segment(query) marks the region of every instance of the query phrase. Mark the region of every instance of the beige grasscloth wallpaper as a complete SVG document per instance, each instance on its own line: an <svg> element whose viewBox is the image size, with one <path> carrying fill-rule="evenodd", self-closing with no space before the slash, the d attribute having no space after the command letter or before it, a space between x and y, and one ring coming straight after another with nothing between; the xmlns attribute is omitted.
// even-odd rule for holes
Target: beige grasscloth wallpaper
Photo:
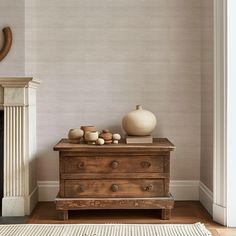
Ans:
<svg viewBox="0 0 236 236"><path fill-rule="evenodd" d="M32 75L43 82L38 89L37 126L38 152L38 180L43 181L58 180L58 153L53 151L53 147L62 137L66 137L68 129L82 125L95 125L100 129L109 127L112 131L121 132L121 119L126 113L134 108L136 104L142 104L144 108L151 110L157 116L158 124L153 136L167 137L178 147L171 157L171 178L175 180L200 180L201 143L202 95L202 55L203 28L202 19L202 1L196 0L69 0L25 0L25 75Z"/></svg>

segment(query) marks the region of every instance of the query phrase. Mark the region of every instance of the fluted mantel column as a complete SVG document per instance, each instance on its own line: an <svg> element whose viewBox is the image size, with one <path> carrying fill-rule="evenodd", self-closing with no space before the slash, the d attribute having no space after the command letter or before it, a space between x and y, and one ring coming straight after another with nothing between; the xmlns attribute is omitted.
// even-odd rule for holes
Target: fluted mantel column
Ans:
<svg viewBox="0 0 236 236"><path fill-rule="evenodd" d="M2 200L2 216L22 216L30 214L37 202L37 195L36 162L35 158L36 150L36 89L40 82L30 77L9 77L7 78L0 78L1 93L0 100L0 104L4 110L4 196Z"/></svg>

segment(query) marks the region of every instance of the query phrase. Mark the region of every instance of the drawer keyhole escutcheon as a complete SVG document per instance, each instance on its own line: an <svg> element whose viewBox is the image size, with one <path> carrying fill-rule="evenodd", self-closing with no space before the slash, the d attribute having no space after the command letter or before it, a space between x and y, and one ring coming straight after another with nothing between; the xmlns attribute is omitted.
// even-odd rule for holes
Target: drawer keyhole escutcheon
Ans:
<svg viewBox="0 0 236 236"><path fill-rule="evenodd" d="M78 191L82 193L83 192L85 192L85 187L82 185L81 184L78 188Z"/></svg>
<svg viewBox="0 0 236 236"><path fill-rule="evenodd" d="M79 169L83 169L85 167L85 163L82 161L78 163L77 166Z"/></svg>
<svg viewBox="0 0 236 236"><path fill-rule="evenodd" d="M151 163L147 161L143 161L142 160L141 165L143 168L147 168L151 167Z"/></svg>
<svg viewBox="0 0 236 236"><path fill-rule="evenodd" d="M111 166L114 170L115 169L119 166L119 162L115 161L113 161L111 162Z"/></svg>
<svg viewBox="0 0 236 236"><path fill-rule="evenodd" d="M111 187L112 192L117 192L119 190L119 186L115 184L114 183Z"/></svg>
<svg viewBox="0 0 236 236"><path fill-rule="evenodd" d="M151 192L153 189L153 185L152 184L148 184L150 185L143 186L143 190L147 192Z"/></svg>

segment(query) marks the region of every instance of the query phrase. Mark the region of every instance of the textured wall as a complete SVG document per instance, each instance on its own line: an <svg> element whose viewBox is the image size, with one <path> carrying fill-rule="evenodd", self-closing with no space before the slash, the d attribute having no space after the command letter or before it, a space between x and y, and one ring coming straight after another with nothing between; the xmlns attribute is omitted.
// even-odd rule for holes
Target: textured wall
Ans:
<svg viewBox="0 0 236 236"><path fill-rule="evenodd" d="M213 50L213 0L203 0L203 15L202 20L203 24L202 31L203 29L202 40L202 87L201 92L202 96L201 105L202 109L201 118L201 167L200 178L203 183L211 190L213 190L213 108L214 104L213 97L213 79L214 79Z"/></svg>
<svg viewBox="0 0 236 236"><path fill-rule="evenodd" d="M181 180L198 180L200 176L201 85L201 0L171 0L167 1L159 0L102 0L98 1L94 0L32 0L26 2L26 18L31 20L27 23L26 66L28 75L32 75L43 82L38 89L38 113L37 117L38 145L38 180L58 180L58 153L52 151L54 144L67 135L68 128L94 124L99 128L107 127L117 132L121 132L121 120L122 116L139 104L155 113L159 122L153 136L167 137L178 147L172 156L171 169L172 179Z"/></svg>
<svg viewBox="0 0 236 236"><path fill-rule="evenodd" d="M25 13L25 0L0 0L0 48L2 47L3 39L2 29L7 26L11 27L13 34L13 42L12 47L9 53L0 63L0 76L20 76L24 75L25 71Z"/></svg>

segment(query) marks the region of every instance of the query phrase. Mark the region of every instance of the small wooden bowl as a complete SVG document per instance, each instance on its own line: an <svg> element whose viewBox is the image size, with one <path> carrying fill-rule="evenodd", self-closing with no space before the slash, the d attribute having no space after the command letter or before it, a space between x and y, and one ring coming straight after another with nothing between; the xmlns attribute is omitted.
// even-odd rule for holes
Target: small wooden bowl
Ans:
<svg viewBox="0 0 236 236"><path fill-rule="evenodd" d="M79 127L84 131L85 134L86 131L95 132L96 131L96 127L94 126L83 126Z"/></svg>

